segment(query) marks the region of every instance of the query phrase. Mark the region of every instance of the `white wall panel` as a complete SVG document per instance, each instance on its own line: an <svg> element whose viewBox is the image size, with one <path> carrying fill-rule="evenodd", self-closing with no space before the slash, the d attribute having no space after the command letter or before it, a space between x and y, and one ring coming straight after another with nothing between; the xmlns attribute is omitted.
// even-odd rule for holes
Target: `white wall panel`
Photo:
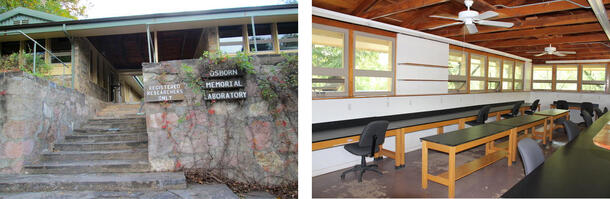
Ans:
<svg viewBox="0 0 610 199"><path fill-rule="evenodd" d="M399 95L407 95L430 94L440 94L447 93L448 86L448 82L426 81L397 81L396 94Z"/></svg>
<svg viewBox="0 0 610 199"><path fill-rule="evenodd" d="M439 65L445 66L448 64L449 54L449 46L447 43L443 43L439 42L406 35L402 34L397 34L397 62L400 63L405 63L403 62L420 64Z"/></svg>

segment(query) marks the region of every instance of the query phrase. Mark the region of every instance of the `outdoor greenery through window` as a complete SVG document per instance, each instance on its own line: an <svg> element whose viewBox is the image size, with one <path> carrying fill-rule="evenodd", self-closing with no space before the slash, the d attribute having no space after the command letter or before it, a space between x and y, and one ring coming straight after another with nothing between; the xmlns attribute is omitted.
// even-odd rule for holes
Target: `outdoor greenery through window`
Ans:
<svg viewBox="0 0 610 199"><path fill-rule="evenodd" d="M371 35L363 33L355 34L355 53L354 58L355 92L358 95L366 95L391 94L393 87L393 59L393 38L384 38L380 36Z"/></svg>
<svg viewBox="0 0 610 199"><path fill-rule="evenodd" d="M255 51L261 52L266 51L272 51L274 50L273 45L272 24L256 24L254 25L256 36L254 36L254 34L252 30L252 24L248 24L247 26L249 43L249 47L250 51L254 52Z"/></svg>
<svg viewBox="0 0 610 199"><path fill-rule="evenodd" d="M533 68L532 83L533 81L532 89L535 90L551 90L552 88L553 70L553 66L551 65L534 65Z"/></svg>
<svg viewBox="0 0 610 199"><path fill-rule="evenodd" d="M451 50L449 56L449 64L448 62L449 70L449 75L448 88L449 92L455 93L462 92L467 92L466 83L467 78L466 69L466 63L467 53L462 51L457 51Z"/></svg>
<svg viewBox="0 0 610 199"><path fill-rule="evenodd" d="M514 90L517 91L521 91L525 88L523 88L524 70L524 63L522 62L515 62L515 67L514 86Z"/></svg>
<svg viewBox="0 0 610 199"><path fill-rule="evenodd" d="M578 78L578 65L557 65L556 70L556 90L571 91L575 91L577 90Z"/></svg>
<svg viewBox="0 0 610 199"><path fill-rule="evenodd" d="M312 75L312 91L314 97L335 96L347 96L347 78L346 55L346 43L347 31L335 28L320 26L315 26L312 30Z"/></svg>
<svg viewBox="0 0 610 199"><path fill-rule="evenodd" d="M486 67L485 63L486 61L486 57L481 55L474 54L470 54L470 76L471 74L470 83L470 91L473 92L480 92L485 91L486 87L485 86L485 77L486 73L485 69Z"/></svg>
<svg viewBox="0 0 610 199"><path fill-rule="evenodd" d="M499 92L499 87L501 79L500 77L501 65L501 59L493 57L489 57L488 64L488 91L491 92Z"/></svg>
<svg viewBox="0 0 610 199"><path fill-rule="evenodd" d="M606 88L605 84L606 82L606 65L604 64L590 64L588 65L582 65L582 90L585 91L600 92L604 92Z"/></svg>
<svg viewBox="0 0 610 199"><path fill-rule="evenodd" d="M502 90L505 91L511 91L513 90L514 70L514 61L503 60L503 64L502 81Z"/></svg>
<svg viewBox="0 0 610 199"><path fill-rule="evenodd" d="M298 22L286 22L282 23L277 23L277 27L279 44L280 50L297 50L298 48Z"/></svg>

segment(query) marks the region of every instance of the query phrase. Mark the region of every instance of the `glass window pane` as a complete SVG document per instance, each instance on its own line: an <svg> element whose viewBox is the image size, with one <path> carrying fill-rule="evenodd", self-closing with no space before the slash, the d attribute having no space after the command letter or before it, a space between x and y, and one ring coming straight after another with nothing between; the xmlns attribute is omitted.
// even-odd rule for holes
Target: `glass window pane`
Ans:
<svg viewBox="0 0 610 199"><path fill-rule="evenodd" d="M503 63L503 75L502 75L504 79L513 79L514 66L514 62L512 61L504 60Z"/></svg>
<svg viewBox="0 0 610 199"><path fill-rule="evenodd" d="M503 81L502 84L502 89L505 90L509 91L513 89L512 87L512 83L514 82L510 81Z"/></svg>
<svg viewBox="0 0 610 199"><path fill-rule="evenodd" d="M235 26L222 26L218 28L219 30L219 50L224 53L233 54L237 52L242 52L244 51L243 42L243 32L242 25L237 25Z"/></svg>
<svg viewBox="0 0 610 199"><path fill-rule="evenodd" d="M494 78L499 78L500 76L500 66L501 60L497 58L490 57L488 63L489 77Z"/></svg>
<svg viewBox="0 0 610 199"><path fill-rule="evenodd" d="M549 90L553 89L550 87L552 87L552 83L538 83L534 82L533 85L533 89L542 90Z"/></svg>
<svg viewBox="0 0 610 199"><path fill-rule="evenodd" d="M485 65L486 57L481 55L471 54L470 65L470 70L471 76L484 77L485 77Z"/></svg>
<svg viewBox="0 0 610 199"><path fill-rule="evenodd" d="M356 39L355 50L355 69L360 70L391 71L393 62L392 53L392 41L358 35L354 38Z"/></svg>
<svg viewBox="0 0 610 199"><path fill-rule="evenodd" d="M577 80L578 76L578 66L576 65L558 65L557 68L557 80Z"/></svg>
<svg viewBox="0 0 610 199"><path fill-rule="evenodd" d="M465 92L466 90L466 82L462 81L449 81L448 84L448 90L453 93L458 92Z"/></svg>
<svg viewBox="0 0 610 199"><path fill-rule="evenodd" d="M355 91L358 92L390 92L392 88L392 78L380 77L372 77L356 76L355 79Z"/></svg>
<svg viewBox="0 0 610 199"><path fill-rule="evenodd" d="M247 26L248 32L249 48L252 52L256 51L260 52L265 51L273 51L273 37L271 32L272 30L272 24L255 24L254 26L256 35L255 37L252 31L252 24L248 24ZM256 44L256 49L255 46L255 42Z"/></svg>
<svg viewBox="0 0 610 199"><path fill-rule="evenodd" d="M340 32L329 31L320 29L313 28L312 31L313 32L312 39L313 43L312 50L312 63L313 67L330 68L335 68L340 69L344 67L344 33Z"/></svg>
<svg viewBox="0 0 610 199"><path fill-rule="evenodd" d="M312 82L313 86L312 88L313 92L344 92L345 90L344 86L345 84L345 78L342 76L327 76L313 75Z"/></svg>
<svg viewBox="0 0 610 199"><path fill-rule="evenodd" d="M515 65L515 79L523 79L523 75L524 63L522 62L516 62Z"/></svg>
<svg viewBox="0 0 610 199"><path fill-rule="evenodd" d="M522 90L523 88L523 83L524 82L520 81L515 80L515 86L514 84L515 88L513 89L518 90Z"/></svg>
<svg viewBox="0 0 610 199"><path fill-rule="evenodd" d="M574 91L577 90L577 83L557 83L556 86L556 90L570 90Z"/></svg>
<svg viewBox="0 0 610 199"><path fill-rule="evenodd" d="M297 50L298 48L298 22L287 22L283 23L277 23L278 34L278 38L280 50Z"/></svg>
<svg viewBox="0 0 610 199"><path fill-rule="evenodd" d="M470 89L471 91L480 90L478 91L482 90L485 90L485 81L473 80L471 80L470 83Z"/></svg>
<svg viewBox="0 0 610 199"><path fill-rule="evenodd" d="M533 68L533 80L552 80L552 66L550 65L534 65Z"/></svg>
<svg viewBox="0 0 610 199"><path fill-rule="evenodd" d="M19 51L20 46L19 41L14 41L16 42L3 42L1 45L1 55L9 55L14 53L18 53Z"/></svg>
<svg viewBox="0 0 610 199"><path fill-rule="evenodd" d="M499 82L490 82L492 81L488 82L488 91L493 92L498 92L499 90Z"/></svg>
<svg viewBox="0 0 610 199"><path fill-rule="evenodd" d="M582 86L582 90L585 91L601 91L601 92L605 91L605 85L603 84L583 84Z"/></svg>
<svg viewBox="0 0 610 199"><path fill-rule="evenodd" d="M606 66L604 65L583 65L582 76L583 81L605 81L606 77Z"/></svg>
<svg viewBox="0 0 610 199"><path fill-rule="evenodd" d="M450 51L449 60L449 75L453 75L464 76L466 75L466 57L467 53L458 51Z"/></svg>

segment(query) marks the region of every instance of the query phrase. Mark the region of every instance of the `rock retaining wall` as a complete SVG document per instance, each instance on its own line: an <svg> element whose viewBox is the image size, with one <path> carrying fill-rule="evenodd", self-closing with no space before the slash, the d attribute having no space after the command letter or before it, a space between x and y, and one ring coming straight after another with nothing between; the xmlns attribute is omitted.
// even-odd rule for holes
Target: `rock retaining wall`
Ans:
<svg viewBox="0 0 610 199"><path fill-rule="evenodd" d="M150 102L145 105L149 138L149 158L153 171L173 171L192 168L207 169L219 173L223 176L237 181L268 185L277 185L297 182L297 89L286 89L277 94L283 98L276 103L270 103L263 98L258 83L259 79L276 78L268 69L282 61L283 57L276 55L255 57L253 63L257 73L244 76L247 98L239 100L217 101L203 101L203 93L195 93L188 85L185 90L185 100L165 103ZM162 84L189 83L189 75L194 74L199 77L202 72L207 71L215 65L207 60L179 60L147 64L143 66L144 87ZM192 67L192 73L185 72L183 66Z"/></svg>
<svg viewBox="0 0 610 199"><path fill-rule="evenodd" d="M64 139L65 135L71 134L73 128L78 128L91 117L95 115L95 111L105 104L96 98L86 96L69 88L62 87L50 81L38 78L23 72L0 73L0 174L13 173L21 173L24 162L35 162L39 160L40 153L47 150L52 150L53 145L56 141Z"/></svg>

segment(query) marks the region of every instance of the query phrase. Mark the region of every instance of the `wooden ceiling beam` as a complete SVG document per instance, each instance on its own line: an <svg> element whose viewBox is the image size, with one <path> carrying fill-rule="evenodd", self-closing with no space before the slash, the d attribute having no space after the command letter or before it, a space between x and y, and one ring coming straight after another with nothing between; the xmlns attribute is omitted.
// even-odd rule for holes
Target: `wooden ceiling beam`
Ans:
<svg viewBox="0 0 610 199"><path fill-rule="evenodd" d="M496 7L484 0L474 0L474 2L471 8L472 9L477 11L481 13L486 11L495 10L496 10ZM466 10L466 6L464 4L464 0L451 0L458 3L464 6L464 9L462 10Z"/></svg>
<svg viewBox="0 0 610 199"><path fill-rule="evenodd" d="M464 37L457 36L449 38L463 41L465 38L465 42L471 42L488 41L510 39L528 37L533 37L547 35L567 34L571 34L603 31L602 27L597 23L590 23L588 24L573 25L563 26L558 26L536 29L519 30L490 33L467 35Z"/></svg>
<svg viewBox="0 0 610 199"><path fill-rule="evenodd" d="M360 17L366 18L373 19L391 15L412 10L439 4L447 2L450 0L405 0L397 3L377 8L366 13Z"/></svg>
<svg viewBox="0 0 610 199"><path fill-rule="evenodd" d="M555 44L569 43L586 42L603 41L607 41L607 36L603 33L592 33L594 34L589 34L574 36L569 36L553 38L545 39L521 39L502 41L495 41L477 42L473 44L491 48L513 47L516 46L527 46Z"/></svg>
<svg viewBox="0 0 610 199"><path fill-rule="evenodd" d="M579 56L569 56L561 57L557 56L549 57L543 57L533 58L533 60L551 61L552 60L581 60L600 59L610 59L610 55L604 54L606 55L597 55Z"/></svg>
<svg viewBox="0 0 610 199"><path fill-rule="evenodd" d="M495 11L499 13L500 15L494 19L509 18L527 16L555 12L570 10L583 8L579 6L574 4L567 1L554 1L556 2L551 2L540 4L523 7L512 8L508 8L496 9ZM589 6L586 0L571 0L584 6ZM603 0L603 4L610 4L610 0Z"/></svg>
<svg viewBox="0 0 610 199"><path fill-rule="evenodd" d="M362 0L358 5L351 13L352 15L356 16L360 16L368 11L372 6L376 4L379 0Z"/></svg>
<svg viewBox="0 0 610 199"><path fill-rule="evenodd" d="M526 29L534 28L539 27L547 27L563 25L567 25L585 23L597 22L597 19L593 13L589 11L576 14L559 16L550 16L540 17L536 19L530 20L526 20L519 26L514 26L511 28L504 28L487 26L483 26L477 27L479 31L478 34L484 33L488 33L504 31L508 31ZM445 37L450 37L459 36L463 35L462 27L450 27L437 30L429 31L425 32ZM610 10L608 10L608 17L610 17Z"/></svg>

